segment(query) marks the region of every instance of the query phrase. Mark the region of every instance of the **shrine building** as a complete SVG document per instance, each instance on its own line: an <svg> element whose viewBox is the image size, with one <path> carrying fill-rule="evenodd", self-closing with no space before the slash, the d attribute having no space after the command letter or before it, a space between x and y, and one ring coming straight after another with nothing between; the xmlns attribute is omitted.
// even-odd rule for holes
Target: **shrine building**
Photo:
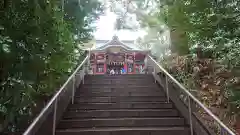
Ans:
<svg viewBox="0 0 240 135"><path fill-rule="evenodd" d="M144 62L145 58L150 51L148 50L142 50L136 47L133 40L119 40L118 36L113 36L111 40L96 40L96 42L95 47L94 47L89 50L90 52L90 62L91 70L92 74L104 74L108 73L111 69L115 70L115 72L120 72L121 69L124 68L126 72L126 74L139 74L143 73Z"/></svg>

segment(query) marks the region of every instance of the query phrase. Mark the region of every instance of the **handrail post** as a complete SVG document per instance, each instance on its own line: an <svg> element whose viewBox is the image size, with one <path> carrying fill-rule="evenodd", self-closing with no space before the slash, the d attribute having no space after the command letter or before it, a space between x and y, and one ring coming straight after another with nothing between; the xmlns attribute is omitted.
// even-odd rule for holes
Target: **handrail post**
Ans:
<svg viewBox="0 0 240 135"><path fill-rule="evenodd" d="M167 98L167 102L169 103L170 101L169 96L169 92L168 81L168 77L166 75L166 79L165 82L166 82L165 86Z"/></svg>
<svg viewBox="0 0 240 135"><path fill-rule="evenodd" d="M148 71L147 72L148 62L148 57L146 57L144 61L145 63L145 74L149 74L147 73Z"/></svg>
<svg viewBox="0 0 240 135"><path fill-rule="evenodd" d="M192 106L190 97L188 95L188 103L189 117L189 123L190 127L191 135L193 135L193 129L192 116Z"/></svg>
<svg viewBox="0 0 240 135"><path fill-rule="evenodd" d="M82 84L84 84L84 80L85 72L85 68L83 66L83 73L82 80Z"/></svg>
<svg viewBox="0 0 240 135"><path fill-rule="evenodd" d="M76 75L74 75L72 79L72 104L74 104L75 90L76 86L75 88L75 79Z"/></svg>
<svg viewBox="0 0 240 135"><path fill-rule="evenodd" d="M57 109L57 106L58 98L56 98L54 104L54 111L53 120L53 124L52 135L55 135L56 125Z"/></svg>
<svg viewBox="0 0 240 135"><path fill-rule="evenodd" d="M154 65L154 71L153 72L155 83L157 83L156 76L156 69Z"/></svg>

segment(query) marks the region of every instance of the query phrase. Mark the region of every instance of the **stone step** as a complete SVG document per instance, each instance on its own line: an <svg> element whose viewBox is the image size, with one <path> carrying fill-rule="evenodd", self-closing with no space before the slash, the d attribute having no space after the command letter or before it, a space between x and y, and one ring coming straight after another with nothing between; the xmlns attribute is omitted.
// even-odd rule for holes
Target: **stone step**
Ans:
<svg viewBox="0 0 240 135"><path fill-rule="evenodd" d="M94 92L101 92L106 91L110 92L117 91L126 91L130 92L135 91L144 91L148 92L153 91L159 91L164 92L161 88L157 87L149 87L151 88L147 87L132 87L127 89L123 87L117 88L112 87L110 88L106 88L98 87L88 88L90 87L86 88L82 87L78 89L77 88L76 92L83 92L87 91Z"/></svg>
<svg viewBox="0 0 240 135"><path fill-rule="evenodd" d="M156 82L144 80L140 81L127 81L129 80L123 81L113 81L111 80L107 81L101 80L103 81L93 81L95 82L91 81L85 81L84 84L87 85L139 85L137 84L146 85L152 85L150 84L154 85L155 83Z"/></svg>
<svg viewBox="0 0 240 135"><path fill-rule="evenodd" d="M150 103L152 102L145 102L139 103L141 102L137 102L135 103L89 103L73 104L69 106L69 109L72 110L97 110L104 109L102 110L109 109L172 109L173 107L172 103L156 102Z"/></svg>
<svg viewBox="0 0 240 135"><path fill-rule="evenodd" d="M95 127L93 128L102 127L151 127L151 126L155 127L160 126L183 126L184 124L184 120L183 118L175 117L169 117L171 118L166 117L164 118L101 118L83 119L75 119L61 120L59 124L58 125L58 129L79 128L88 128Z"/></svg>
<svg viewBox="0 0 240 135"><path fill-rule="evenodd" d="M91 83L87 84L84 84L83 88L84 87L92 87L90 86L99 87L107 87L112 86L110 87L114 86L114 89L116 86L116 88L120 87L121 89L121 86L130 87L156 87L158 86L154 83L135 83L135 84L130 82L128 83L122 83L116 84L118 83L113 84L115 83L105 84L100 84L102 83L96 84L89 84Z"/></svg>
<svg viewBox="0 0 240 135"><path fill-rule="evenodd" d="M150 83L154 82L154 78L153 77L145 78L141 78L138 77L134 78L84 78L84 82L144 82L142 81L152 82Z"/></svg>
<svg viewBox="0 0 240 135"><path fill-rule="evenodd" d="M104 97L102 96L107 97L113 97L111 96L115 97L115 96L119 97L123 97L128 96L128 97L139 96L146 96L153 97L157 95L158 96L165 96L165 93L161 93L161 92L157 93L155 92L147 93L145 92L141 93L131 92L133 93L129 92L130 93L126 92L122 93L114 92L113 93L109 92L102 92L100 93L91 93L85 94L77 93L74 95L78 96L82 96L82 95L86 97L86 96L91 97Z"/></svg>
<svg viewBox="0 0 240 135"><path fill-rule="evenodd" d="M143 117L174 117L178 116L178 114L177 110L173 109L112 109L108 110L71 110L67 111L64 115L64 119L70 119L89 118L113 118L130 117L134 118Z"/></svg>
<svg viewBox="0 0 240 135"><path fill-rule="evenodd" d="M134 96L128 97L130 96L120 97L88 97L90 96L81 97L77 96L75 99L75 103L95 103L93 102L98 103L107 103L111 102L109 103L125 102L166 102L167 100L165 96L151 96L153 97L145 96Z"/></svg>
<svg viewBox="0 0 240 135"><path fill-rule="evenodd" d="M166 102L166 95L162 88L155 84L152 75L115 75L117 76L99 75L94 76L88 75L85 78L84 83L80 88L76 90L74 104L70 104L57 126L56 135L189 135L189 129L186 125L185 121L174 107L174 104Z"/></svg>
<svg viewBox="0 0 240 135"><path fill-rule="evenodd" d="M109 79L93 80L86 80L85 78L84 83L87 84L101 84L99 83L104 84L102 83L111 84L138 84L142 83L147 84L153 84L156 82L152 79L149 80L149 79L144 80L146 79Z"/></svg>
<svg viewBox="0 0 240 135"><path fill-rule="evenodd" d="M141 82L145 81L150 82L152 83L154 79L155 78L152 77L148 78L84 78L84 81L87 82L93 82L93 83L97 82L95 83L100 82L130 82L128 81L133 82Z"/></svg>
<svg viewBox="0 0 240 135"><path fill-rule="evenodd" d="M105 88L107 89L103 88L101 89L96 89L92 90L86 89L80 89L76 90L76 93L82 94L97 93L153 93L160 94L160 95L164 94L164 91L160 89L133 89L127 88L129 89L125 88L126 89L122 88L117 89Z"/></svg>
<svg viewBox="0 0 240 135"><path fill-rule="evenodd" d="M146 85L142 84L115 84L99 85L94 85L88 84L90 85L85 85L80 88L88 88L86 89L93 88L142 88L155 89L160 88L155 84L150 84Z"/></svg>
<svg viewBox="0 0 240 135"><path fill-rule="evenodd" d="M84 81L87 82L129 82L127 81L134 82L140 82L145 81L150 82L152 83L154 79L153 77L145 78L140 78L142 77L138 78L140 77L134 78L126 78L116 77L118 78L113 77L115 78L84 78Z"/></svg>
<svg viewBox="0 0 240 135"><path fill-rule="evenodd" d="M85 85L80 88L86 89L85 88L89 89L90 87L90 89L94 88L92 89L101 88L144 88L153 89L160 88L158 86L154 84L155 85Z"/></svg>
<svg viewBox="0 0 240 135"><path fill-rule="evenodd" d="M132 75L127 74L124 74L120 75L87 75L84 77L89 78L151 78L152 76L152 74L130 74Z"/></svg>
<svg viewBox="0 0 240 135"><path fill-rule="evenodd" d="M132 127L128 128L120 127L116 127L112 128L94 128L76 129L68 129L58 130L56 131L56 135L190 135L189 130L189 128L185 127Z"/></svg>
<svg viewBox="0 0 240 135"><path fill-rule="evenodd" d="M153 79L153 75L143 76L144 75L136 76L132 76L118 75L107 75L103 76L85 76L84 78L86 79L93 80L108 79L123 79L128 80L126 79L131 79L138 80L136 79L140 80L144 80L145 78L145 80L149 79Z"/></svg>

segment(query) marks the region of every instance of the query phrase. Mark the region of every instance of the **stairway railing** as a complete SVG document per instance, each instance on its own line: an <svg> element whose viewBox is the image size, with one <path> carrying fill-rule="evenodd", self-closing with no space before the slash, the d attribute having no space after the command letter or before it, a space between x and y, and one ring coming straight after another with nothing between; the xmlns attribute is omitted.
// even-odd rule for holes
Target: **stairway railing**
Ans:
<svg viewBox="0 0 240 135"><path fill-rule="evenodd" d="M71 75L63 85L51 99L48 103L40 113L34 120L24 133L23 135L51 135L49 134L55 135L55 132L56 124L60 119L64 112L70 102L74 103L74 96L76 88L82 83L84 83L84 76L86 72L86 65L89 64L89 56L87 56L82 62Z"/></svg>
<svg viewBox="0 0 240 135"><path fill-rule="evenodd" d="M204 105L188 90L181 84L172 76L158 63L150 56L148 55L145 60L145 65L148 67L152 67L154 77L156 82L157 82L163 87L164 87L167 97L169 103L169 99L170 99L175 103L176 107L179 107L180 112L187 117L188 123L190 126L191 135L203 135L207 134L216 135L216 134L221 135L237 135L232 131L216 116ZM183 107L181 109L179 102L179 101L183 103ZM184 107L186 108L184 112ZM203 130L207 130L208 131L203 131ZM202 125L200 124L198 123L202 123Z"/></svg>

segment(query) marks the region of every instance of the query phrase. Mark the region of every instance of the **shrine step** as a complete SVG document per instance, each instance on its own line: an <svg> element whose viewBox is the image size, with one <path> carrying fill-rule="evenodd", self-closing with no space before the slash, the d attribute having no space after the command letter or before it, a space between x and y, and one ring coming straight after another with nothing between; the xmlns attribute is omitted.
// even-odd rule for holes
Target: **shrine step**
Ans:
<svg viewBox="0 0 240 135"><path fill-rule="evenodd" d="M167 101L165 97L163 96L151 96L153 97L145 96L131 96L131 98L128 97L130 96L120 97L89 97L87 96L83 97L79 97L77 96L74 101L75 101L76 104L79 103L108 103L126 102L165 102Z"/></svg>
<svg viewBox="0 0 240 135"><path fill-rule="evenodd" d="M154 118L148 118L144 117L146 118L101 118L83 119L75 119L61 120L59 126L58 124L58 129L79 128L88 128L95 127L93 128L104 127L139 127L164 126L164 127L169 126L179 126L184 125L184 120L183 118L175 117Z"/></svg>
<svg viewBox="0 0 240 135"><path fill-rule="evenodd" d="M84 80L85 82L89 82L92 81L93 83L96 82L107 82L111 81L114 82L121 81L125 82L127 81L140 82L145 80L149 82L154 80L153 76L149 76L145 77L143 75L139 76L131 77L119 75L115 76L103 76L95 77L97 76L91 77L85 77Z"/></svg>
<svg viewBox="0 0 240 135"><path fill-rule="evenodd" d="M152 102L154 103L149 102L145 102L139 103L141 102L137 102L135 103L85 103L69 105L69 109L72 110L93 110L110 109L164 109L169 109L173 108L173 107L172 103L158 102Z"/></svg>
<svg viewBox="0 0 240 135"><path fill-rule="evenodd" d="M150 74L130 74L132 75L127 74L115 75L109 75L105 74L103 75L86 75L85 77L89 79L104 78L105 79L112 78L121 79L122 78L126 79L131 78L138 78L145 79L152 78L152 75Z"/></svg>
<svg viewBox="0 0 240 135"><path fill-rule="evenodd" d="M114 85L112 84L117 85L138 85L140 83L142 85L152 85L150 84L154 85L155 82L146 80L138 81L128 81L120 80L117 81L115 80L116 81L112 80L105 81L107 80L104 80L100 81L94 81L96 82L89 81L85 81L84 83L86 86L91 85L101 85L99 86L104 85Z"/></svg>
<svg viewBox="0 0 240 135"><path fill-rule="evenodd" d="M86 84L92 83L90 84L101 83L131 83L129 82L134 83L144 82L149 83L154 83L153 81L153 77L151 77L147 79L145 78L131 78L125 79L127 78L101 78L103 79L99 78L98 79L94 78L90 78L92 79L88 78L85 78L84 81Z"/></svg>
<svg viewBox="0 0 240 135"><path fill-rule="evenodd" d="M189 128L185 127L132 127L126 128L120 127L117 127L113 128L92 128L74 129L68 129L58 130L56 131L56 135L190 135L189 130Z"/></svg>
<svg viewBox="0 0 240 135"><path fill-rule="evenodd" d="M144 117L174 117L178 116L178 112L174 109L110 109L108 110L71 110L65 113L64 118L65 119L70 119L89 118L114 118L129 117L133 118Z"/></svg>
<svg viewBox="0 0 240 135"><path fill-rule="evenodd" d="M155 89L158 87L154 84L155 85L141 85L143 84L135 85L127 85L121 84L123 85L116 85L112 84L110 85L99 85L101 86L97 85L85 85L82 87L83 89L88 88L88 89L91 88L95 89L98 88L146 88L151 89Z"/></svg>
<svg viewBox="0 0 240 135"><path fill-rule="evenodd" d="M183 117L178 112L171 101L167 103L167 98L165 93L158 85L154 83L153 77L149 75L134 75L112 76L107 76L104 75L100 76L87 76L84 84L80 88L76 90L74 104L70 104L59 123L56 131L56 135L128 135L189 135L189 129ZM90 84L91 81L95 83Z"/></svg>
<svg viewBox="0 0 240 135"><path fill-rule="evenodd" d="M128 96L126 97L132 96L130 97L137 96L149 96L149 98L153 97L157 95L158 96L165 96L165 93L159 92L121 92L123 93L119 92L85 92L83 93L77 93L74 95L78 96L85 95L83 96L96 97L104 97L102 96L109 97L114 97L118 96L121 97Z"/></svg>
<svg viewBox="0 0 240 135"><path fill-rule="evenodd" d="M147 87L131 87L127 89L125 88L127 87L116 87L118 88L114 87L106 88L102 87L104 88L100 87L81 87L81 88L76 90L76 92L86 92L84 91L92 92L102 92L109 91L107 92L119 91L127 91L131 92L134 91L138 92L145 91L151 92L149 91L157 91L164 92L158 87L149 87L151 88Z"/></svg>

